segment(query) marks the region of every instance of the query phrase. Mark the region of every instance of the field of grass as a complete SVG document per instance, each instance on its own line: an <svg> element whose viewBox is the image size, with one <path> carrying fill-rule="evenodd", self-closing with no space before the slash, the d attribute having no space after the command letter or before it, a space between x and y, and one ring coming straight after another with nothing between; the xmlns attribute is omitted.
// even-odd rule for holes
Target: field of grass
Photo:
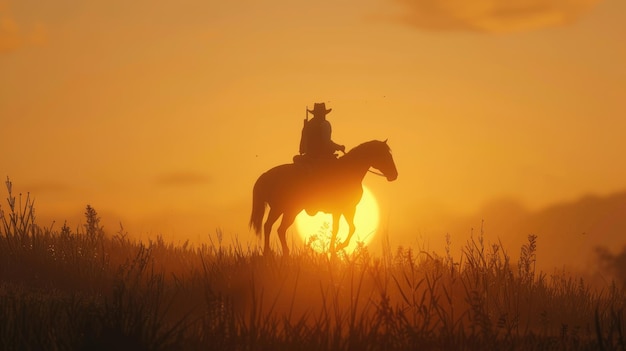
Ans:
<svg viewBox="0 0 626 351"><path fill-rule="evenodd" d="M447 252L435 255L402 248L386 248L382 255L373 255L365 246L353 253L330 257L306 247L290 257L264 257L257 249L238 246L222 246L220 241L200 246L177 245L158 239L144 243L133 240L121 229L116 233L104 233L94 208L87 206L84 226L73 230L65 225L57 229L38 226L35 221L33 203L28 196L14 196L7 181L8 202L3 202L0 215L0 350L549 350L624 350L624 308L626 297L624 290L614 285L599 290L593 289L581 278L559 274L549 275L535 271L536 237L530 236L517 257L510 257L501 245L485 243L481 232L466 243L461 257L453 257Z"/></svg>

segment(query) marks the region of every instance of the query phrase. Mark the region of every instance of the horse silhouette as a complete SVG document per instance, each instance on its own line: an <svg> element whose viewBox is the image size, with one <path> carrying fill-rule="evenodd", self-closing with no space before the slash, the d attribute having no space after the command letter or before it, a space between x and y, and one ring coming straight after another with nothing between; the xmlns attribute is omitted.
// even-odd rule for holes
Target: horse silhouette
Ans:
<svg viewBox="0 0 626 351"><path fill-rule="evenodd" d="M372 140L359 145L338 159L316 167L306 164L285 164L274 167L261 175L254 184L252 211L249 224L260 237L262 228L265 236L264 254L270 254L270 236L273 225L282 214L282 219L277 231L281 242L284 255L290 255L285 235L287 229L291 226L299 212L306 210L308 214L313 215L320 211L332 214L332 233L329 250L333 253L346 247L355 231L354 218L356 207L363 195L362 181L370 167L378 170L390 181L396 180L398 173L387 141ZM344 242L335 245L340 219L343 214L349 226L349 233ZM263 218L269 205L269 213L263 225Z"/></svg>

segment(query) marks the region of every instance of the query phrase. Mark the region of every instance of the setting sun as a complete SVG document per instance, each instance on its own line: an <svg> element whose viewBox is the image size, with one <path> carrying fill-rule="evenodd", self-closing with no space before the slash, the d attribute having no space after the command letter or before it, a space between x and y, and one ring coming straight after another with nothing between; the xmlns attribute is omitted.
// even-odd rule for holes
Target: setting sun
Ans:
<svg viewBox="0 0 626 351"><path fill-rule="evenodd" d="M348 252L354 251L358 246L359 241L365 244L370 242L375 235L379 220L379 208L375 197L369 189L363 186L363 195L356 209L355 220L356 231L348 246L344 249ZM309 216L304 210L296 217L296 225L298 233L305 243L311 242L311 247L320 252L327 252L329 247L332 225L332 215L326 213L320 212L313 216ZM342 216L340 223L339 230L337 237L338 242L343 242L348 232L348 224Z"/></svg>

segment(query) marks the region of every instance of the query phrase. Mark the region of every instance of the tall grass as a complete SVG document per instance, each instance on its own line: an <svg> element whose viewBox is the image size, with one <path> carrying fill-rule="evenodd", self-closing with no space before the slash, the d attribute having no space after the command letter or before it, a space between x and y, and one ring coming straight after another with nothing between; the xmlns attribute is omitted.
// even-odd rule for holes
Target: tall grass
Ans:
<svg viewBox="0 0 626 351"><path fill-rule="evenodd" d="M220 240L197 246L167 243L160 238L143 243L130 239L123 228L112 234L104 233L95 208L88 206L85 213L86 225L73 231L64 224L59 230L37 226L35 219L34 204L30 196L14 196L11 182L7 180L8 206L0 208L0 350L194 350L198 349L261 350L575 350L624 350L624 307L626 295L616 284L599 291L593 289L580 278L560 273L550 275L535 271L536 251L540 239L531 235L514 260L501 244L489 244L484 241L482 230L465 243L462 256L454 258L448 249L441 255L405 248L392 249L388 244L380 257L361 245L354 253L329 257L306 246L290 257L262 256L258 249L239 245L223 247Z"/></svg>

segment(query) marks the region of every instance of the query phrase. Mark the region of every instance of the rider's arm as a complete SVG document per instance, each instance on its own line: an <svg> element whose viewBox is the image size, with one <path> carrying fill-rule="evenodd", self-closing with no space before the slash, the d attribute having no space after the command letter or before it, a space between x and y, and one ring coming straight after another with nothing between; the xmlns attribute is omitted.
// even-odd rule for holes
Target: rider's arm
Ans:
<svg viewBox="0 0 626 351"><path fill-rule="evenodd" d="M331 140L332 129L331 125L327 120L324 124L323 130L324 134L324 139L329 143L332 148L333 151L340 151L345 152L345 146L338 144Z"/></svg>

